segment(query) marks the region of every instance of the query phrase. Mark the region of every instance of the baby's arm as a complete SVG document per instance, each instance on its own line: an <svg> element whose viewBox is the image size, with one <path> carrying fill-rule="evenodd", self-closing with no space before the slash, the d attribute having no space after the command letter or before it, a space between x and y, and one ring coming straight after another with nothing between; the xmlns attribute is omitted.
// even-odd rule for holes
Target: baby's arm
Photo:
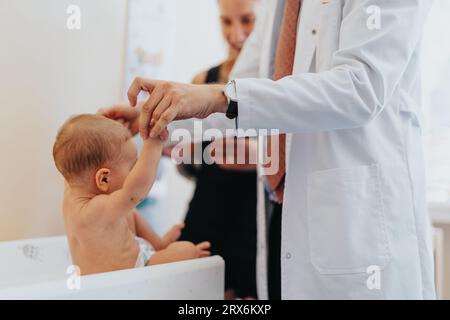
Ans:
<svg viewBox="0 0 450 320"><path fill-rule="evenodd" d="M140 215L135 209L134 216L136 228L136 234L137 236L146 240L153 246L156 251L164 249L170 244L177 240L181 234L181 229L185 226L181 224L178 224L173 227L165 234L163 238L160 237L147 223Z"/></svg>
<svg viewBox="0 0 450 320"><path fill-rule="evenodd" d="M154 182L160 157L161 157L163 144L164 144L163 140L158 138L154 139L149 139L144 141L140 156L138 160L126 179L123 186L120 190L111 193L108 197L106 210L112 219L117 219L127 214L147 196Z"/></svg>
<svg viewBox="0 0 450 320"><path fill-rule="evenodd" d="M157 233L149 226L139 214L136 210L133 212L135 222L136 230L136 236L137 236L146 240L153 246L155 250L160 250L159 246L161 241L161 239Z"/></svg>
<svg viewBox="0 0 450 320"><path fill-rule="evenodd" d="M199 244L195 245L191 242L179 241L171 244L165 249L156 252L149 260L148 265L154 265L167 263L185 260L200 258L209 256L210 252L207 250L211 247L209 242L203 242Z"/></svg>

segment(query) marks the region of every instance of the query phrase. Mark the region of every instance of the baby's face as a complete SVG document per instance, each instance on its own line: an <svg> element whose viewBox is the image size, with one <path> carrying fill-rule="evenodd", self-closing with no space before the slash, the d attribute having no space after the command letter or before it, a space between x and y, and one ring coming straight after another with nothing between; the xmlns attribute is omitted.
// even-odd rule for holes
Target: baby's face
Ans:
<svg viewBox="0 0 450 320"><path fill-rule="evenodd" d="M118 190L122 188L126 178L134 166L137 160L137 150L135 145L132 139L130 139L122 145L121 149L121 153L116 162L111 169L111 174L112 178L109 192L111 193Z"/></svg>

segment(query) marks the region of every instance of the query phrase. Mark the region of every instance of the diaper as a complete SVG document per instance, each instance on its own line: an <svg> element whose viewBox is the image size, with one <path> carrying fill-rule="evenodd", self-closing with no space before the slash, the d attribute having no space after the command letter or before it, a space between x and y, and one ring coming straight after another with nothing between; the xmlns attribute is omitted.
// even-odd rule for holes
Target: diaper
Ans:
<svg viewBox="0 0 450 320"><path fill-rule="evenodd" d="M144 239L137 237L135 237L136 241L139 246L139 253L136 261L135 268L145 267L151 257L155 252L154 248L153 247L149 242Z"/></svg>

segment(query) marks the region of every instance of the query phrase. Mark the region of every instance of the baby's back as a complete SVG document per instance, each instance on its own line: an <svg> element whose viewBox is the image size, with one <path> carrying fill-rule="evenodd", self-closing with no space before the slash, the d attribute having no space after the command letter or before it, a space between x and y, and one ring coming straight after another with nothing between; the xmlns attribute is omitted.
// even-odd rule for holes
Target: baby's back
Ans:
<svg viewBox="0 0 450 320"><path fill-rule="evenodd" d="M72 257L72 263L79 267L82 275L126 269L135 267L136 262L139 251L139 247L135 239L135 236L130 229L126 218L120 219L113 223L105 225L95 219L97 213L89 212L85 212L89 206L85 204L87 200L79 201L69 197L65 202L63 211L68 240ZM106 214L98 212L99 216Z"/></svg>

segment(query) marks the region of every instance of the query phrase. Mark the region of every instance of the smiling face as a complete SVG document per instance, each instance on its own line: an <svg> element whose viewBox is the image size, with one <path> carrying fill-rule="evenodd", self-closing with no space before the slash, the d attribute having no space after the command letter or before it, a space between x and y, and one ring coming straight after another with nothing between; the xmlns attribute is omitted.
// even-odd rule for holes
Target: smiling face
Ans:
<svg viewBox="0 0 450 320"><path fill-rule="evenodd" d="M222 31L225 38L230 47L235 51L239 53L241 50L246 40L253 30L254 28L256 17L255 13L257 0L219 0L219 7L221 18Z"/></svg>

